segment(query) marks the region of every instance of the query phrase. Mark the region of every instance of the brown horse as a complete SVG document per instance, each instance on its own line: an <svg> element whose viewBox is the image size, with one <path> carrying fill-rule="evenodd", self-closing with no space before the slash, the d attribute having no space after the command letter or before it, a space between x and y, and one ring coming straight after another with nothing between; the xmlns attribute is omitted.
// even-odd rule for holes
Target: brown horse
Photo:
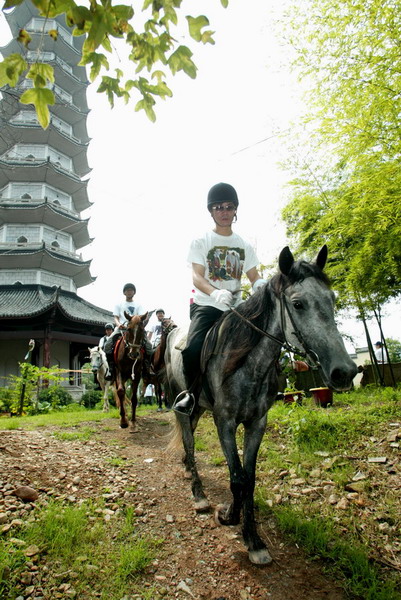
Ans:
<svg viewBox="0 0 401 600"><path fill-rule="evenodd" d="M145 331L145 323L147 319L148 312L141 316L137 315L133 316L125 312L124 314L127 320L127 324L126 329L122 337L117 341L114 352L114 358L116 370L116 379L115 383L116 391L120 413L120 428L126 428L130 425L132 430L135 430L136 424L137 390L142 372L142 365L144 353ZM127 398L125 389L126 383L130 378L131 382L131 419L128 423L125 407L125 402Z"/></svg>

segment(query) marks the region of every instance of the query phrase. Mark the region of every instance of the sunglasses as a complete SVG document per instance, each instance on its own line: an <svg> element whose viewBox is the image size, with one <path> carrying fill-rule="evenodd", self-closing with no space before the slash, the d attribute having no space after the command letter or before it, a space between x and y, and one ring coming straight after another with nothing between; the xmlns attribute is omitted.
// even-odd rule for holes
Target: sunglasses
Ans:
<svg viewBox="0 0 401 600"><path fill-rule="evenodd" d="M227 211L234 211L237 209L236 208L234 204L216 204L218 205L214 205L211 207L212 211L220 212Z"/></svg>

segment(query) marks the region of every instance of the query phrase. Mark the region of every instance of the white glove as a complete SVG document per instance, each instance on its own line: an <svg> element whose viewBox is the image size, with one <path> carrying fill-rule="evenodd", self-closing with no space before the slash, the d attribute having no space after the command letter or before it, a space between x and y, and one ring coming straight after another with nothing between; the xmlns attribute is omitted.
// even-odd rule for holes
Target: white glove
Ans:
<svg viewBox="0 0 401 600"><path fill-rule="evenodd" d="M210 296L216 303L220 304L224 307L224 311L225 310L230 307L233 303L233 296L231 292L229 290L223 289L217 290L216 288L210 295Z"/></svg>
<svg viewBox="0 0 401 600"><path fill-rule="evenodd" d="M261 286L266 284L266 280L259 278L259 279L255 281L252 285L252 288L254 292L258 289L257 288L261 287Z"/></svg>

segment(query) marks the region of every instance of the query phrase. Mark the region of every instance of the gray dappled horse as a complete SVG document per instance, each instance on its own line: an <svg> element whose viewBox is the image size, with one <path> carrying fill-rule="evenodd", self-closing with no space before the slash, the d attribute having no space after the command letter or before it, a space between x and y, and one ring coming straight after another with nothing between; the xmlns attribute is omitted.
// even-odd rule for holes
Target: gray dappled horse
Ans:
<svg viewBox="0 0 401 600"><path fill-rule="evenodd" d="M328 386L338 391L348 389L357 371L356 366L349 356L334 321L334 296L323 270L327 257L327 247L323 246L314 263L295 261L288 247L282 250L279 257L279 272L236 309L226 311L210 331L204 345L202 357L202 392L191 416L175 412L177 433L182 440L185 452L184 462L187 472L191 474L193 495L197 512L208 510L210 506L204 492L195 462L193 433L201 415L206 409L211 410L230 473L230 486L233 498L230 506L217 506L215 516L219 523L225 525L237 525L243 512L243 538L247 547L250 561L256 564L268 564L272 560L263 541L258 534L254 517L255 470L258 451L266 428L267 412L274 402L278 390L276 365L283 347L304 357L320 368ZM183 335L183 330L175 329L168 337L165 357L168 383L173 398L185 388L181 352L176 347ZM236 430L241 423L244 427L243 464L240 459L236 443Z"/></svg>

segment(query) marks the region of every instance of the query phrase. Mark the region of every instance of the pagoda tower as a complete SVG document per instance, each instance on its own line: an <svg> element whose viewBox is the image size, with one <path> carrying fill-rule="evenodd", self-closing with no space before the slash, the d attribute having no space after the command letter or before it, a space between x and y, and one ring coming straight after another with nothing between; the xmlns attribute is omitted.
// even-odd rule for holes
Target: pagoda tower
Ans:
<svg viewBox="0 0 401 600"><path fill-rule="evenodd" d="M63 16L52 19L41 18L32 3L25 1L5 14L13 39L0 50L4 58L13 53L24 54L28 62L36 61L54 66L55 80L52 86L56 103L50 107L51 117L49 127L45 130L39 125L33 105L20 105L19 96L33 84L31 80L22 80L15 89L5 87L1 90L0 113L0 376L6 376L18 370L18 362L23 359L29 338L35 339L34 364L49 366L56 364L71 369L83 362L83 347L96 344L112 314L77 297L77 289L94 281L90 271L90 261L84 261L79 251L91 242L88 231L88 219L81 218L81 212L91 206L87 191L89 168L87 154L89 140L86 121L89 112L86 96L88 81L84 67L78 66L84 36L74 37ZM29 33L31 40L26 48L16 40L22 28ZM50 30L58 30L57 40L47 34Z"/></svg>

